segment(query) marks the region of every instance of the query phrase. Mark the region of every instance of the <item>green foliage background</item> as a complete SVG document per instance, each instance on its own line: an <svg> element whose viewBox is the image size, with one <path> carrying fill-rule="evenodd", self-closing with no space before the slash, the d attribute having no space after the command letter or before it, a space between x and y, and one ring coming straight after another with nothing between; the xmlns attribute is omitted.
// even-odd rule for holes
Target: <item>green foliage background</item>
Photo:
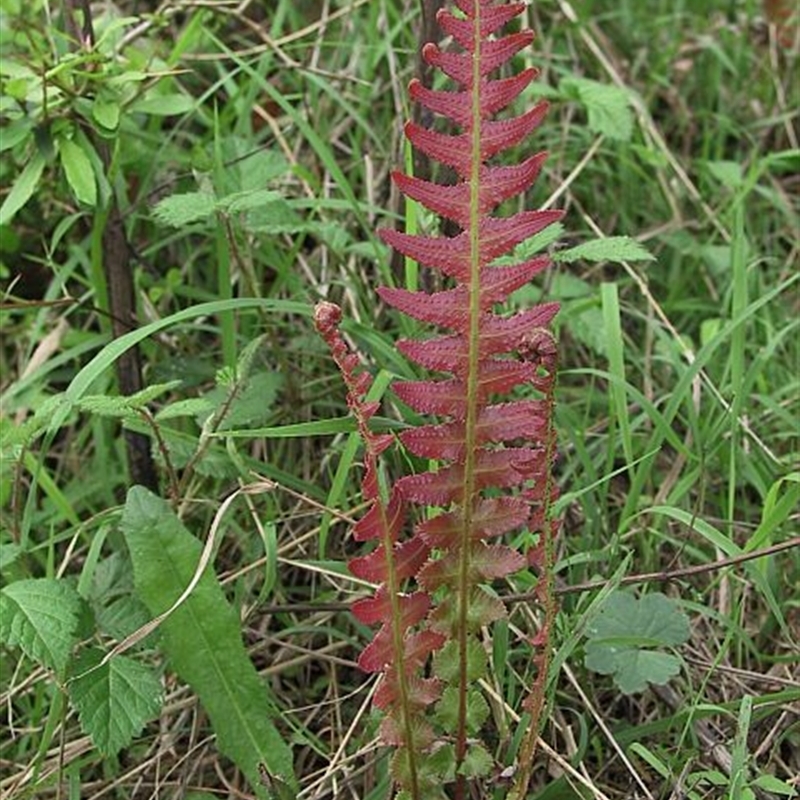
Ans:
<svg viewBox="0 0 800 800"><path fill-rule="evenodd" d="M335 369L309 321L313 303L324 296L344 306L346 333L375 373L374 396L387 399L380 423L391 431L411 418L386 388L392 376L413 376L392 342L415 331L376 304L377 283L425 281L410 265L393 262L374 230L399 221L435 232L437 221L398 202L388 171L410 161L400 134L409 109L404 88L416 69L420 7L411 0L187 4L121 2L93 9L94 46L83 47L67 31L71 5L0 0L0 236L1 320L0 607L3 797L136 797L249 793L377 800L388 795L388 761L374 750L378 720L369 709L370 686L352 663L365 635L345 610L363 588L346 572L348 522L358 514L358 444ZM558 241L539 239L522 249L550 249L557 263L542 285L523 288L514 303L558 298L561 363L558 415L562 525L558 577L563 592L545 738L555 750L531 798L668 796L679 783L691 798L796 797L798 734L798 545L800 366L798 326L797 47L780 45L755 0L621 2L542 0L526 12L539 39L518 61L543 69L524 102L547 96L554 107L531 148L552 153L528 205L567 209ZM535 610L521 602L487 645L493 688L513 706L532 680L527 637L537 630ZM113 342L103 251L112 205L120 211L135 282L138 330ZM500 701L491 711L498 735L484 796L501 800L521 727ZM123 432L145 434L155 460L162 500L128 484ZM145 389L122 398L114 367L134 343L141 347ZM680 581L642 581L632 596L617 590L630 576L677 571ZM148 626L197 578L193 591L158 627ZM534 587L530 576L503 588L522 596ZM630 654L652 667L626 674ZM731 566L702 571L721 558Z"/></svg>

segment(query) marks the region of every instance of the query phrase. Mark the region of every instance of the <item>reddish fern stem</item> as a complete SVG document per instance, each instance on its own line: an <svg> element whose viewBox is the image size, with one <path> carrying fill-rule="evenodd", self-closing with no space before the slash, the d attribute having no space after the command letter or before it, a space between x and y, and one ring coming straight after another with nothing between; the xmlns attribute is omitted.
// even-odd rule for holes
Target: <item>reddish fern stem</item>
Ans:
<svg viewBox="0 0 800 800"><path fill-rule="evenodd" d="M360 436L365 446L363 487L365 498L371 502L372 513L377 513L381 542L386 554L386 587L393 620L400 620L403 616L400 600L400 583L392 553L394 543L386 500L379 484L379 456L392 441L391 435L377 435L370 428L369 421L377 409L377 404L368 403L365 398L371 384L371 378L367 372L356 373L359 358L350 351L340 332L341 309L333 303L321 302L315 308L314 320L316 328L330 348L335 362L339 368L347 388L347 404L356 420ZM391 627L391 643L396 664L399 668L397 684L402 725L408 752L409 787L413 800L421 800L417 770L413 727L409 707L407 676L404 667L404 632L399 624Z"/></svg>
<svg viewBox="0 0 800 800"><path fill-rule="evenodd" d="M552 469L547 469L543 511L542 540L542 559L537 587L537 599L543 612L543 617L540 630L533 644L536 650L535 663L537 674L526 705L531 715L531 721L520 746L518 757L518 768L513 788L507 800L524 800L527 796L538 738L541 732L543 723L542 717L552 654L552 641L558 607L555 590L556 538L559 521L553 518L552 507L558 495L558 488L555 484ZM547 375L539 380L539 388L544 392L547 409L547 430L545 434L546 462L551 466L556 458L557 438L554 422L555 414L555 389L558 366L558 352L551 333L544 329L539 347L550 345L546 353L540 354L540 361Z"/></svg>

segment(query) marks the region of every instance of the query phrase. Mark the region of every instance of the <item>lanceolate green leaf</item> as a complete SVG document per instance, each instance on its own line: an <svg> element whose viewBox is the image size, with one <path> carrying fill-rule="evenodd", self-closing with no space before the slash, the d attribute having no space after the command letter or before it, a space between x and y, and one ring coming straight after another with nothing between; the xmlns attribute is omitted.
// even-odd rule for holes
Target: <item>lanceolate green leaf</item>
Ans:
<svg viewBox="0 0 800 800"><path fill-rule="evenodd" d="M0 640L10 646L19 646L28 657L63 676L73 649L77 642L77 631L82 601L76 590L64 580L43 578L16 581L0 591Z"/></svg>
<svg viewBox="0 0 800 800"><path fill-rule="evenodd" d="M46 161L43 155L38 150L25 167L15 182L0 208L0 226L9 223L14 216L28 201L35 191L44 168Z"/></svg>
<svg viewBox="0 0 800 800"><path fill-rule="evenodd" d="M59 151L61 163L64 169L67 180L74 195L80 202L90 206L96 205L97 197L97 186L94 173L90 159L82 147L70 139L59 139Z"/></svg>
<svg viewBox="0 0 800 800"><path fill-rule="evenodd" d="M266 792L259 782L258 764L263 762L273 774L289 776L293 775L291 752L270 720L274 707L265 684L255 671L242 642L238 615L228 603L213 573L209 570L202 576L193 592L162 624L163 648L169 659L169 664L196 692L213 726L220 751L232 759L247 777L256 793L265 798ZM128 495L121 525L133 562L135 586L138 594L154 616L170 608L191 581L200 558L201 546L171 511L166 503L142 487L134 487Z"/></svg>
<svg viewBox="0 0 800 800"><path fill-rule="evenodd" d="M129 111L160 116L176 116L184 114L192 110L196 102L191 97L181 94L174 93L172 94L156 95L152 94L138 101L131 107Z"/></svg>
<svg viewBox="0 0 800 800"><path fill-rule="evenodd" d="M94 744L104 755L112 756L131 743L147 722L158 714L161 706L161 684L156 674L148 667L128 657L118 655L101 665L102 653L91 649L83 655L76 668L78 675L69 685L68 689L71 702L77 710L82 729L91 737Z"/></svg>

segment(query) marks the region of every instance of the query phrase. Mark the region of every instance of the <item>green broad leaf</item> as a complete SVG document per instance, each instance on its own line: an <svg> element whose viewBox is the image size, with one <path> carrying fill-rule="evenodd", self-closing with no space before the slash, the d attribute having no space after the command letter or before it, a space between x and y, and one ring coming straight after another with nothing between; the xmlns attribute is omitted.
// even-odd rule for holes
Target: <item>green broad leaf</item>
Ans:
<svg viewBox="0 0 800 800"><path fill-rule="evenodd" d="M121 596L103 605L94 607L95 617L98 630L120 641L133 634L150 621L150 614L146 608L136 596Z"/></svg>
<svg viewBox="0 0 800 800"><path fill-rule="evenodd" d="M632 592L618 591L610 594L589 629L589 638L598 641L617 638L637 638L648 641L653 641L666 646L676 646L686 642L690 635L688 618L680 609L677 601L659 592L653 592L638 599Z"/></svg>
<svg viewBox="0 0 800 800"><path fill-rule="evenodd" d="M626 695L645 690L648 683L664 684L680 671L681 661L677 656L653 649L660 647L674 647L685 643L689 637L689 621L676 602L660 593L652 593L640 598L629 592L617 591L610 594L588 628L585 663L588 668L601 674L612 675L615 683Z"/></svg>
<svg viewBox="0 0 800 800"><path fill-rule="evenodd" d="M258 764L263 763L273 775L286 776L286 782L294 783L291 751L271 722L276 708L266 685L258 675L242 642L239 614L229 604L212 570L207 569L189 596L161 623L162 646L171 666L195 691L215 730L219 750L238 765L260 798L269 796L260 782ZM192 580L201 556L201 544L183 525L165 502L142 487L133 487L128 494L121 522L121 528L132 560L137 594L154 616L169 610Z"/></svg>
<svg viewBox="0 0 800 800"><path fill-rule="evenodd" d="M93 168L89 157L82 146L70 139L63 138L58 140L58 148L61 163L64 169L67 180L73 193L78 201L89 206L95 206L97 201L97 185Z"/></svg>
<svg viewBox="0 0 800 800"><path fill-rule="evenodd" d="M182 386L183 381L179 379L176 379L164 382L152 384L137 392L128 396L127 399L132 406L137 407L142 407L152 402L157 398L164 394Z"/></svg>
<svg viewBox="0 0 800 800"><path fill-rule="evenodd" d="M570 312L568 327L572 335L580 342L599 355L608 356L608 332L605 325L603 312L599 307L591 306L580 312L573 315Z"/></svg>
<svg viewBox="0 0 800 800"><path fill-rule="evenodd" d="M291 170L292 166L280 149L276 146L253 153L250 140L243 138L239 138L240 156L247 155L246 159L238 160L240 182L242 190L262 190L261 188L284 175Z"/></svg>
<svg viewBox="0 0 800 800"><path fill-rule="evenodd" d="M97 749L105 756L112 756L131 743L147 722L157 716L161 708L162 688L157 674L145 665L125 656L114 656L107 663L100 665L104 653L95 649L85 651L76 666L77 677L68 684L68 691L71 703L77 711L81 728L92 740Z"/></svg>
<svg viewBox="0 0 800 800"><path fill-rule="evenodd" d="M742 164L735 161L730 161L722 160L720 161L707 161L705 165L708 171L713 177L727 188L735 190L741 187L744 182L744 173Z"/></svg>
<svg viewBox="0 0 800 800"><path fill-rule="evenodd" d="M0 544L0 572L4 572L16 562L25 552L23 548L16 542L8 542Z"/></svg>
<svg viewBox="0 0 800 800"><path fill-rule="evenodd" d="M707 244L697 248L697 252L709 267L719 278L730 269L732 262L732 249L730 245L719 245Z"/></svg>
<svg viewBox="0 0 800 800"><path fill-rule="evenodd" d="M454 781L456 776L456 766L455 747L451 742L437 748L420 763L420 772L423 777L427 778L432 785L436 786Z"/></svg>
<svg viewBox="0 0 800 800"><path fill-rule="evenodd" d="M699 338L701 347L705 346L714 339L722 328L725 322L725 320L719 317L711 317L702 321L700 327L700 333Z"/></svg>
<svg viewBox="0 0 800 800"><path fill-rule="evenodd" d="M79 619L82 607L82 599L75 589L65 581L47 578L19 580L0 590L0 641L10 646L19 646L29 658L64 675L74 646L77 644Z"/></svg>
<svg viewBox="0 0 800 800"><path fill-rule="evenodd" d="M131 106L130 111L159 116L174 116L187 113L195 107L195 100L186 95L175 93L162 95L152 95L139 100Z"/></svg>
<svg viewBox="0 0 800 800"><path fill-rule="evenodd" d="M92 116L97 123L103 128L109 131L116 130L119 124L120 116L120 104L115 100L109 100L96 98L92 106Z"/></svg>
<svg viewBox="0 0 800 800"><path fill-rule="evenodd" d="M0 225L7 225L19 210L26 204L33 194L40 180L46 161L42 153L37 150L15 181L8 194L0 207Z"/></svg>
<svg viewBox="0 0 800 800"><path fill-rule="evenodd" d="M328 247L334 253L341 256L345 254L352 238L346 228L335 222L326 223L320 224L318 229L320 238Z"/></svg>
<svg viewBox="0 0 800 800"><path fill-rule="evenodd" d="M18 425L14 425L4 419L4 424L0 425L0 444L5 447L14 446L20 444L26 445L43 431L55 413L65 405L65 400L63 394L56 394L38 402L34 415Z"/></svg>
<svg viewBox="0 0 800 800"><path fill-rule="evenodd" d="M548 291L548 295L555 299L562 300L572 300L578 298L589 298L594 299L596 293L596 289L586 281L566 271L556 271L552 276L551 282Z"/></svg>
<svg viewBox="0 0 800 800"><path fill-rule="evenodd" d="M654 261L655 257L642 245L627 236L616 236L594 240L560 252L554 255L554 261L569 263L580 260L596 262L603 262L608 261L618 263L625 261Z"/></svg>
<svg viewBox="0 0 800 800"><path fill-rule="evenodd" d="M110 75L105 78L105 84L110 87L124 87L129 84L142 82L152 80L152 74L146 71L136 70L131 69L117 75Z"/></svg>
<svg viewBox="0 0 800 800"><path fill-rule="evenodd" d="M565 229L563 223L557 222L549 225L541 231L518 245L514 250L513 256L504 256L497 259L497 264L510 264L529 259L541 252L554 243L563 236Z"/></svg>
<svg viewBox="0 0 800 800"><path fill-rule="evenodd" d="M25 102L31 92L31 88L36 85L36 82L22 77L8 79L3 86L4 92L9 98L13 98L21 103Z"/></svg>
<svg viewBox="0 0 800 800"><path fill-rule="evenodd" d="M210 218L216 212L216 201L213 195L207 192L196 191L187 193L171 195L158 202L153 209L153 216L158 223L175 227L179 227Z"/></svg>
<svg viewBox="0 0 800 800"><path fill-rule="evenodd" d="M155 384L129 396L109 395L89 395L82 398L76 404L80 410L101 416L116 418L123 418L137 415L137 410L145 407L159 396L174 389L183 383L179 379L163 383Z"/></svg>
<svg viewBox="0 0 800 800"><path fill-rule="evenodd" d="M722 772L715 770L699 770L688 774L686 781L687 787L692 788L704 782L706 782L716 787L724 787L729 785L730 781L729 777Z"/></svg>
<svg viewBox="0 0 800 800"><path fill-rule="evenodd" d="M7 151L12 149L32 135L33 126L33 122L29 117L24 117L7 124L3 129L3 135L0 139L0 153ZM8 85L6 83L6 91Z"/></svg>
<svg viewBox="0 0 800 800"><path fill-rule="evenodd" d="M779 175L788 173L793 174L800 172L800 149L788 149L775 152L765 156L762 163L769 171Z"/></svg>
<svg viewBox="0 0 800 800"><path fill-rule="evenodd" d="M491 756L481 744L474 744L469 747L463 762L459 770L460 774L464 775L470 778L485 777L490 773L494 765L494 762Z"/></svg>
<svg viewBox="0 0 800 800"><path fill-rule="evenodd" d="M601 674L613 675L614 684L625 694L633 694L644 691L649 683L661 685L665 684L680 671L681 661L672 654L626 647L587 645L585 665L590 669Z"/></svg>
<svg viewBox="0 0 800 800"><path fill-rule="evenodd" d="M611 139L628 142L632 137L634 119L628 92L618 87L583 78L569 77L560 81L559 90L567 97L577 100L586 108L588 116L588 126L592 132L606 136Z"/></svg>
<svg viewBox="0 0 800 800"><path fill-rule="evenodd" d="M85 595L93 611L98 631L120 641L131 635L150 621L151 616L147 609L134 593L132 568L127 555L123 550L118 550L98 562L88 582L88 591ZM146 636L145 641L150 641Z"/></svg>
<svg viewBox="0 0 800 800"><path fill-rule="evenodd" d="M168 454L171 464L178 469L185 467L188 463L196 457L198 445L197 435L166 427L162 427L161 432L162 444ZM195 467L199 474L224 479L232 479L238 474L236 465L225 451L217 446L205 449L200 460L195 462ZM125 421L132 430L138 430L133 421ZM139 430L143 433L150 433L143 424ZM158 458L163 456L158 452Z"/></svg>
<svg viewBox="0 0 800 800"><path fill-rule="evenodd" d="M443 788L443 784L450 783L455 780L455 749L453 744L447 743L442 745L430 753L424 754L417 751L416 756L417 775L420 791L419 797L425 800L448 800ZM408 757L408 749L404 747L399 747L392 758L390 770L393 777L399 785L408 786L410 782L410 769Z"/></svg>
<svg viewBox="0 0 800 800"><path fill-rule="evenodd" d="M99 33L95 47L96 51L104 54L115 50L126 30L132 26L141 23L141 17L137 16L126 16L120 15L111 20L103 19L102 32Z"/></svg>

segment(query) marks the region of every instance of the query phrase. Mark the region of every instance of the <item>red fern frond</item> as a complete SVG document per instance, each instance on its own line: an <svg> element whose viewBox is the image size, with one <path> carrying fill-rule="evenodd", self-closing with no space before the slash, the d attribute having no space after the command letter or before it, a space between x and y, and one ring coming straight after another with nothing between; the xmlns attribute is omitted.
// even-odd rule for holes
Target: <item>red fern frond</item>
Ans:
<svg viewBox="0 0 800 800"><path fill-rule="evenodd" d="M495 117L513 104L538 72L530 67L510 77L495 74L534 39L530 31L501 34L500 30L523 11L525 4L500 0L455 0L456 12L441 10L436 17L443 31L456 42L456 50L425 44L422 58L455 82L453 90L430 89L412 80L410 98L460 129L452 134L408 122L404 132L415 149L455 170L456 182L448 186L395 172L391 178L404 195L459 227L453 236L425 236L386 229L379 232L385 243L451 283L451 287L430 293L393 287L378 288L382 300L403 314L437 329L432 337L399 340L398 350L417 365L441 375L395 385L396 395L415 411L439 418L398 436L408 453L436 464L430 470L398 478L383 499L376 484L376 458L387 442L368 429L374 409L364 404L364 378L353 378L354 363L344 354L338 361L350 389L350 401L366 444L364 494L371 505L353 531L357 540L378 540L378 549L349 562L354 575L380 585L375 595L354 605L358 620L381 627L358 661L365 670L383 674L375 702L388 715L381 729L385 742L398 748L392 768L404 799L443 798L442 782L453 780L455 800L466 798L466 773L481 777L487 759L469 757L475 730L476 682L482 676L479 631L505 615L505 605L487 586L530 566L552 569L552 540L555 530L548 511L557 493L550 477L553 456L552 397L556 360L555 342L548 328L559 307L551 302L509 314L497 308L550 264L545 256L508 264L514 248L561 218L562 212L523 210L498 216L497 207L522 196L539 176L546 154L537 153L516 164L498 164L496 158L523 143L544 118L548 105L542 102L518 116ZM513 549L499 538L528 529L531 556ZM416 505L418 521L403 538L405 510ZM546 633L535 639L540 667L546 671ZM430 654L438 650L432 679L420 672ZM510 396L526 384L541 396L525 399ZM442 756L444 740L453 741L451 765ZM542 598L546 606L553 586L543 583ZM554 605L550 602L546 625L551 624ZM426 710L436 702L435 715Z"/></svg>

